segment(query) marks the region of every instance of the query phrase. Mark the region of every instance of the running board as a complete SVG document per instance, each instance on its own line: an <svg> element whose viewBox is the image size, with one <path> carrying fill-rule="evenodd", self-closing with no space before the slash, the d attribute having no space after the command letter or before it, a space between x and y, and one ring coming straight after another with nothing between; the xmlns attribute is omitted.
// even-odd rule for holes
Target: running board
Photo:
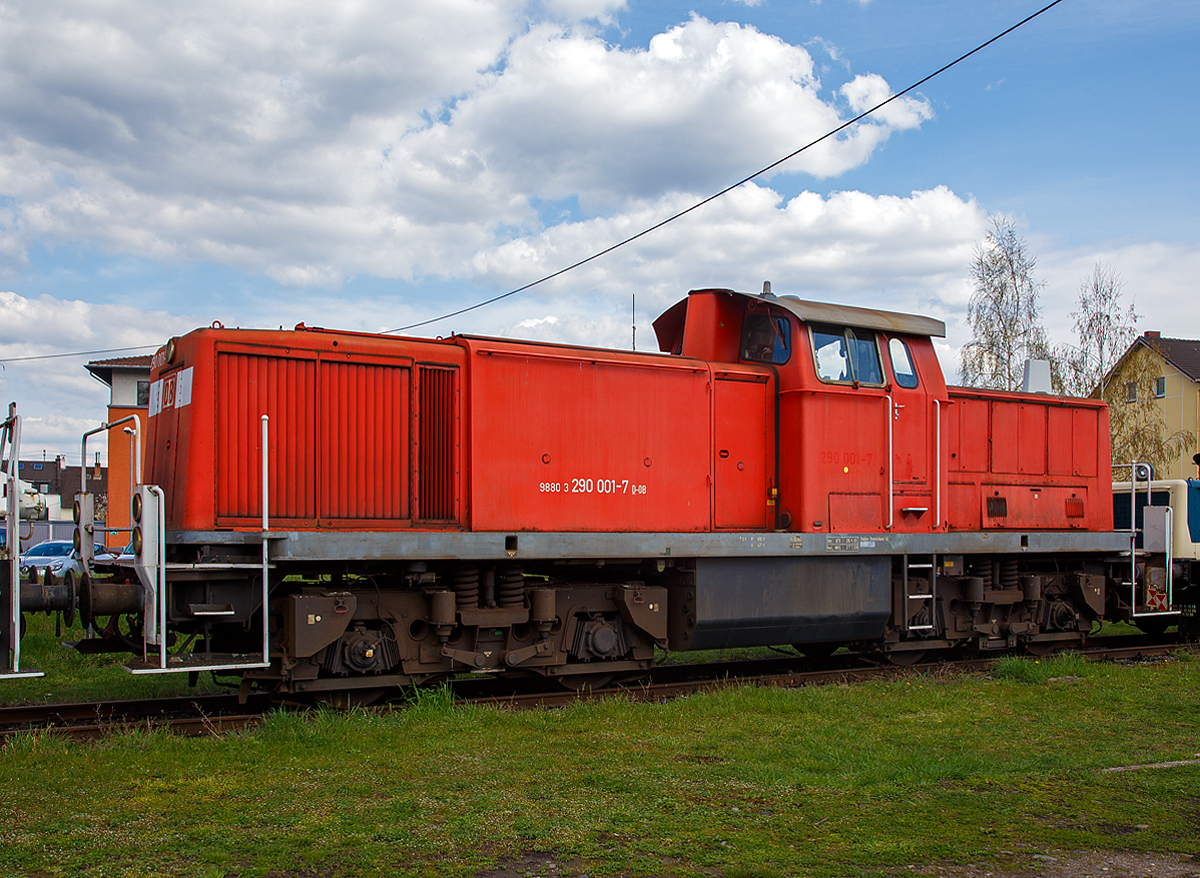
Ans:
<svg viewBox="0 0 1200 878"><path fill-rule="evenodd" d="M270 668L270 662L261 662L261 656L256 654L210 654L208 655L168 656L167 666L162 668L158 662L150 662L143 659L134 659L123 666L126 671L134 675L147 675L192 672L255 669Z"/></svg>

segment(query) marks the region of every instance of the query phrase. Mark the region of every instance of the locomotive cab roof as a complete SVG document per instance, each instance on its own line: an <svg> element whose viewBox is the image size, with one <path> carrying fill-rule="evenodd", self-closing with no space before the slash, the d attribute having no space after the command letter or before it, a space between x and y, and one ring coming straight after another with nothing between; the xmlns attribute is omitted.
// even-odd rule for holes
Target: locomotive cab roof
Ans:
<svg viewBox="0 0 1200 878"><path fill-rule="evenodd" d="M804 300L791 296L776 296L741 292L727 289L702 289L690 291L687 298L677 303L662 314L653 324L661 351L676 352L683 335L690 303L694 297L721 298L742 308L753 309L767 305L790 312L804 323L833 324L921 336L946 337L944 322L930 317L838 304Z"/></svg>

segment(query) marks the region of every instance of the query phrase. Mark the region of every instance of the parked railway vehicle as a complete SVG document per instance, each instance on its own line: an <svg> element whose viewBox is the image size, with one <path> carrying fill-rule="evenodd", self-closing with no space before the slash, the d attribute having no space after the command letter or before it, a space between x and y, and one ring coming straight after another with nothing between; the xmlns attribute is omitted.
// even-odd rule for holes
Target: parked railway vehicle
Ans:
<svg viewBox="0 0 1200 878"><path fill-rule="evenodd" d="M1130 587L1131 601L1135 589L1143 606L1135 615L1135 621L1146 630L1160 632L1177 621L1185 631L1200 634L1200 479L1157 480L1147 464L1133 466L1134 480L1114 483L1114 518L1117 528L1137 530L1135 550L1125 577L1136 585ZM1169 615L1172 609L1180 614L1178 621ZM1194 460L1200 466L1200 453Z"/></svg>
<svg viewBox="0 0 1200 878"><path fill-rule="evenodd" d="M319 698L438 679L465 670L537 674L579 685L646 672L658 647L676 650L787 644L815 656L848 644L907 664L932 649L1026 649L1039 653L1079 644L1103 618L1127 618L1147 608L1128 583L1130 535L1114 532L1107 407L1100 401L947 387L932 345L945 326L932 318L717 289L695 290L654 322L660 352L646 353L469 336L432 340L314 329L272 331L205 328L172 340L155 355L146 440L146 474L133 499L133 556L89 564L72 604L99 633L81 648L133 650L133 673L216 670L242 674L243 686ZM91 522L91 497L78 496L79 521Z"/></svg>

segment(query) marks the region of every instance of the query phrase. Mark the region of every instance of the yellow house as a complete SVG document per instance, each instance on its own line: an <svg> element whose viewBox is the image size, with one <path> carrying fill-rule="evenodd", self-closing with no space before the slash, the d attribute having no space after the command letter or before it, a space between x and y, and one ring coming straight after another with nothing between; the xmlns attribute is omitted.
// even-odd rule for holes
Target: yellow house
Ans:
<svg viewBox="0 0 1200 878"><path fill-rule="evenodd" d="M1109 402L1112 431L1114 465L1134 459L1154 463L1156 479L1180 479L1197 477L1197 438L1200 434L1200 340L1163 338L1158 331L1148 331L1135 340L1102 382L1100 395ZM1128 480L1128 470L1114 478Z"/></svg>

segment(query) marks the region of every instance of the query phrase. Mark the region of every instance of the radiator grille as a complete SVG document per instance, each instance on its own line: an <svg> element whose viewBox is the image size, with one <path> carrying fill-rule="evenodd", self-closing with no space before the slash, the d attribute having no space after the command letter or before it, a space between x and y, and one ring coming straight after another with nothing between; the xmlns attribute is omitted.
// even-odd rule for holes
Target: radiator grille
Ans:
<svg viewBox="0 0 1200 878"><path fill-rule="evenodd" d="M417 517L424 521L451 521L455 519L455 493L456 474L454 465L456 370L421 366L419 372L417 482Z"/></svg>
<svg viewBox="0 0 1200 878"><path fill-rule="evenodd" d="M217 516L222 518L255 519L261 517L261 414L270 416L270 514L272 519L312 520L316 512L316 491L312 474L317 466L311 426L316 417L315 365L314 361L221 352L217 359Z"/></svg>
<svg viewBox="0 0 1200 878"><path fill-rule="evenodd" d="M320 458L319 511L322 521L407 520L409 497L407 478L409 369L395 366L329 361L320 363L319 396L322 409L318 427Z"/></svg>

